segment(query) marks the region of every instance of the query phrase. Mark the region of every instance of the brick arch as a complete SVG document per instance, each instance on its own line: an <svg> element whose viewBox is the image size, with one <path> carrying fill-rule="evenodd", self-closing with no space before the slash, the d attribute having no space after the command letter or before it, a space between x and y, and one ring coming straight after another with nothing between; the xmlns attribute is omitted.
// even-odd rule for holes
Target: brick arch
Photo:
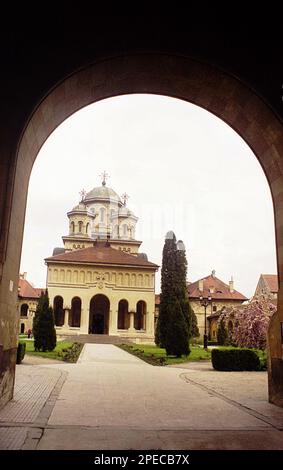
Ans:
<svg viewBox="0 0 283 470"><path fill-rule="evenodd" d="M269 183L274 207L277 259L280 286L283 272L283 126L275 114L254 91L235 78L207 64L181 56L162 54L137 54L108 59L91 65L67 77L59 84L53 84L53 89L37 106L23 131L17 154L17 160L12 172L11 184L7 184L5 216L1 235L0 266L2 273L0 292L5 298L3 304L8 303L12 312L15 299L9 293L8 285L12 275L16 280L20 259L26 201L30 173L39 150L53 130L72 114L87 105L106 98L128 93L148 93L164 95L179 98L197 105L216 115L234 129L252 149L261 165ZM279 375L282 368L282 355L280 329L280 321L283 321L283 293L281 287L278 296L278 312L272 318L269 335L270 345L269 386L270 400L283 406L283 385ZM16 337L4 343L4 349L12 348L16 343ZM8 231L10 225L17 228L12 232ZM12 315L7 321L15 322Z"/></svg>

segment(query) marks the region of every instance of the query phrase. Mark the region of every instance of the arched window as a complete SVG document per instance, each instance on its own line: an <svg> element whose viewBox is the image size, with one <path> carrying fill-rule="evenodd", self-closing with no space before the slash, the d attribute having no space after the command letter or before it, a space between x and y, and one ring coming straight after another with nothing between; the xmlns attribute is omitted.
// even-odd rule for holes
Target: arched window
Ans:
<svg viewBox="0 0 283 470"><path fill-rule="evenodd" d="M136 310L136 311L134 319L134 328L137 330L145 329L146 308L146 304L144 301L140 301L137 303Z"/></svg>
<svg viewBox="0 0 283 470"><path fill-rule="evenodd" d="M118 329L126 329L129 327L128 322L128 301L126 300L120 300L118 306L118 326L117 324Z"/></svg>
<svg viewBox="0 0 283 470"><path fill-rule="evenodd" d="M74 297L72 300L70 316L69 321L69 326L74 327L80 327L81 317L81 299L78 297Z"/></svg>
<svg viewBox="0 0 283 470"><path fill-rule="evenodd" d="M83 223L84 222L80 221L78 223L78 229L80 233L82 232L83 228Z"/></svg>
<svg viewBox="0 0 283 470"><path fill-rule="evenodd" d="M22 304L21 307L20 313L21 317L27 317L28 313L28 304Z"/></svg>
<svg viewBox="0 0 283 470"><path fill-rule="evenodd" d="M143 286L143 276L144 275L140 274L138 276L138 286Z"/></svg>
<svg viewBox="0 0 283 470"><path fill-rule="evenodd" d="M70 225L70 229L71 233L74 233L75 231L75 223L72 221Z"/></svg>
<svg viewBox="0 0 283 470"><path fill-rule="evenodd" d="M104 223L105 215L105 208L101 207L103 208L100 208L100 220L103 224Z"/></svg>
<svg viewBox="0 0 283 470"><path fill-rule="evenodd" d="M136 274L132 274L131 277L131 285L135 287L136 285Z"/></svg>
<svg viewBox="0 0 283 470"><path fill-rule="evenodd" d="M89 228L90 224L88 222L86 225L86 234L89 234Z"/></svg>
<svg viewBox="0 0 283 470"><path fill-rule="evenodd" d="M65 313L63 309L63 298L60 296L56 296L54 299L53 303L54 317L55 322L55 326L62 326L64 325L64 321Z"/></svg>

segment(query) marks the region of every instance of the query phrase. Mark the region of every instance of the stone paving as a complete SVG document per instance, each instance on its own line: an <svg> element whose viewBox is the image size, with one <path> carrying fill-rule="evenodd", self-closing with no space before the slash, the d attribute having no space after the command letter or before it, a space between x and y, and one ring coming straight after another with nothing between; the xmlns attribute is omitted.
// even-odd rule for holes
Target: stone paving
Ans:
<svg viewBox="0 0 283 470"><path fill-rule="evenodd" d="M265 372L223 373L214 371L209 364L199 363L165 367L154 367L112 345L102 344L86 344L77 364L18 365L16 398L0 412L0 448L13 449L107 449L283 449L283 410L267 402L267 378Z"/></svg>
<svg viewBox="0 0 283 470"><path fill-rule="evenodd" d="M2 422L0 425L0 449L3 450L16 450L21 449L25 442L29 428L27 427L2 427Z"/></svg>
<svg viewBox="0 0 283 470"><path fill-rule="evenodd" d="M37 426L46 424L51 411L50 409L47 417L44 409L50 397L56 386L66 376L63 372L57 369L50 369L25 365L17 366L14 394L14 398L0 411L0 449L21 449L28 438L30 426Z"/></svg>

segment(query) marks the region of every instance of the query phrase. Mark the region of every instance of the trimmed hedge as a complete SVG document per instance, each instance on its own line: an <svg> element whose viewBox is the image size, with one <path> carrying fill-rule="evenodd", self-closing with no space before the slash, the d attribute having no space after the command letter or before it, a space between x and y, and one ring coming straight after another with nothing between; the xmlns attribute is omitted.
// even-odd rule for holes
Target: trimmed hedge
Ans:
<svg viewBox="0 0 283 470"><path fill-rule="evenodd" d="M256 352L250 349L226 349L228 350L213 349L211 355L212 364L214 369L222 371L258 371L261 369L260 360Z"/></svg>
<svg viewBox="0 0 283 470"><path fill-rule="evenodd" d="M67 362L76 363L79 357L84 345L82 343L74 342L70 348L61 349L63 350L59 353L58 354L63 360Z"/></svg>
<svg viewBox="0 0 283 470"><path fill-rule="evenodd" d="M16 363L19 364L21 363L24 358L26 350L26 343L24 342L19 342L17 350L17 354Z"/></svg>

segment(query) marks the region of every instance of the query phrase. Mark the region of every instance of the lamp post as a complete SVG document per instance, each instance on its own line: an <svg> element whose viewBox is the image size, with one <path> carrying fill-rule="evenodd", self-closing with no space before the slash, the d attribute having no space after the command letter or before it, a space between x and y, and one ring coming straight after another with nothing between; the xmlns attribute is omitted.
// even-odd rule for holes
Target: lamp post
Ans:
<svg viewBox="0 0 283 470"><path fill-rule="evenodd" d="M207 307L211 301L212 300L211 296L206 297L200 296L199 299L202 306L204 306L205 311L204 324L204 349L207 349L208 339L206 325L206 311Z"/></svg>

